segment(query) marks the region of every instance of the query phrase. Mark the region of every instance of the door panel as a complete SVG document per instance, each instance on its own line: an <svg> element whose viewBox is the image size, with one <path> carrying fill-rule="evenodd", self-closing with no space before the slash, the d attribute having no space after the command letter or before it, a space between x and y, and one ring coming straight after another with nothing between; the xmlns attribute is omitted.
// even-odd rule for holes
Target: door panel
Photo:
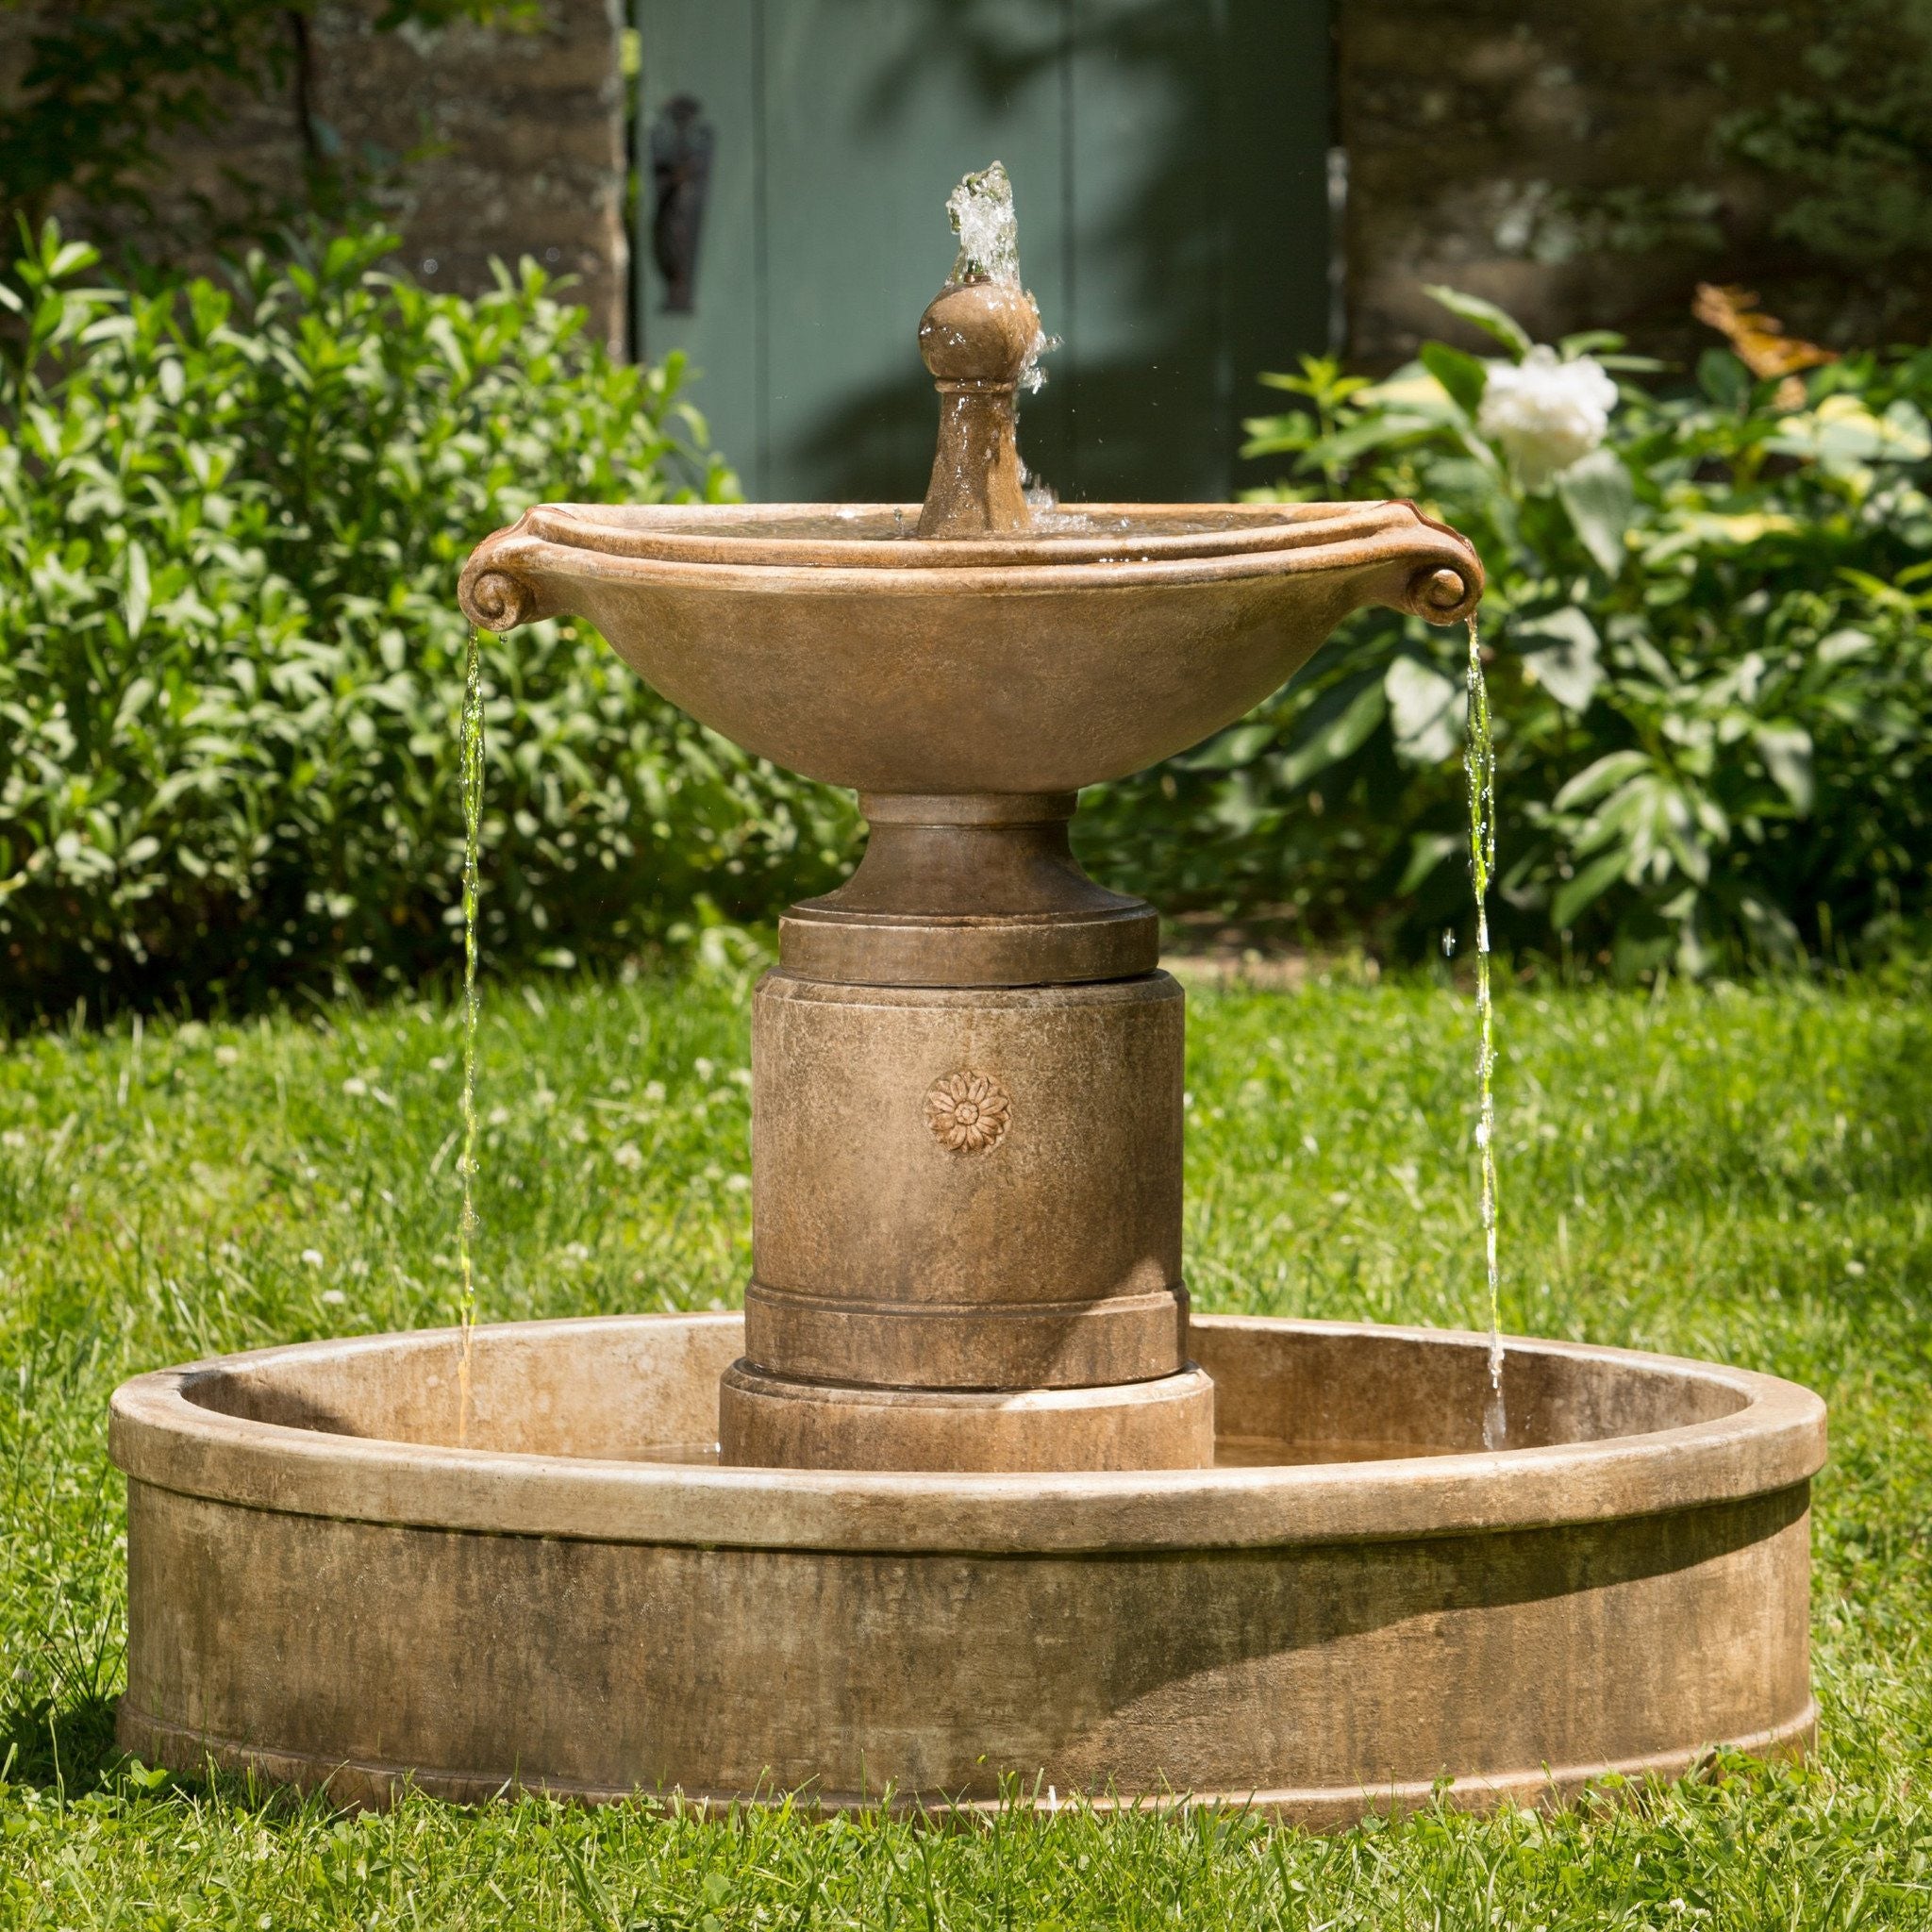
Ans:
<svg viewBox="0 0 1932 1932"><path fill-rule="evenodd" d="M1082 496L1096 500L1177 499L1221 494L1223 425L1232 415L1224 389L1222 236L1216 126L1215 0L1077 0L1073 65L1072 190L1076 241L1075 297L1069 323L1074 468Z"/></svg>
<svg viewBox="0 0 1932 1932"><path fill-rule="evenodd" d="M639 354L658 360L676 349L690 354L698 374L687 395L705 413L714 443L739 470L748 494L753 495L763 432L761 337L764 324L760 205L764 179L759 77L760 0L645 0L639 8L641 43L637 262ZM650 137L668 123L665 105L681 94L694 98L710 135L711 150L693 274L694 309L687 314L666 312L667 280L654 259L655 198Z"/></svg>
<svg viewBox="0 0 1932 1932"><path fill-rule="evenodd" d="M932 461L937 403L917 350L916 323L950 270L956 250L942 203L960 175L1000 158L1015 183L1024 272L1045 314L1062 307L1066 247L1060 193L1059 7L1028 0L983 0L970 9L996 61L948 58L946 23L957 8L910 0L783 0L768 7L766 125L772 158L766 230L770 303L771 487L774 494L794 485L812 497L922 498ZM1038 415L1029 411L1025 446L1031 454Z"/></svg>
<svg viewBox="0 0 1932 1932"><path fill-rule="evenodd" d="M1060 347L1047 359L1048 387L1023 407L1023 455L1064 498L1222 498L1237 485L1238 417L1259 405L1253 375L1321 344L1325 320L1326 0L636 0L642 47L640 225L640 352L685 348L703 374L691 392L754 499L913 500L924 494L937 408L917 355L913 328L953 258L942 200L962 173L1000 158L1016 184L1023 271ZM652 255L651 131L676 95L692 96L710 133L710 162L691 314L665 312L670 286Z"/></svg>

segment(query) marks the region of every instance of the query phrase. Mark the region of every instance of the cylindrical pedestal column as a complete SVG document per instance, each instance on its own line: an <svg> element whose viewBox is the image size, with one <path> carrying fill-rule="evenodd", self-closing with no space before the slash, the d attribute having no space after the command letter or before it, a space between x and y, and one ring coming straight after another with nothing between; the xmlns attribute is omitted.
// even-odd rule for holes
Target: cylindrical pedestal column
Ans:
<svg viewBox="0 0 1932 1932"><path fill-rule="evenodd" d="M908 1388L967 1390L1085 1387L1174 1374L1185 1361L1180 1269L1182 993L1166 974L1078 987L974 990L859 988L773 975L759 984L753 1011L755 1277L746 1295L746 1360L819 1380Z"/></svg>
<svg viewBox="0 0 1932 1932"><path fill-rule="evenodd" d="M1074 795L862 796L873 831L863 861L841 890L792 908L780 924L781 962L754 997L754 1278L747 1289L745 1355L722 1379L719 1429L724 1461L747 1465L882 1470L1088 1471L1200 1467L1212 1461L1212 1383L1189 1361L1180 1251L1184 997L1161 972L1152 908L1088 880L1068 846Z"/></svg>
<svg viewBox="0 0 1932 1932"><path fill-rule="evenodd" d="M761 981L753 1006L755 1277L746 1293L746 1357L724 1382L720 1427L725 1461L817 1467L1045 1469L1193 1467L1211 1460L1211 1386L1186 1359L1186 1292L1180 1277L1182 992L1164 973L1083 985L1020 988L878 988L797 978L778 971Z"/></svg>
<svg viewBox="0 0 1932 1932"><path fill-rule="evenodd" d="M1155 1380L1098 1389L958 1392L821 1384L758 1374L741 1360L725 1372L720 1383L721 1460L741 1466L918 1472L1053 1473L1202 1468L1213 1460L1213 1386L1198 1366Z"/></svg>

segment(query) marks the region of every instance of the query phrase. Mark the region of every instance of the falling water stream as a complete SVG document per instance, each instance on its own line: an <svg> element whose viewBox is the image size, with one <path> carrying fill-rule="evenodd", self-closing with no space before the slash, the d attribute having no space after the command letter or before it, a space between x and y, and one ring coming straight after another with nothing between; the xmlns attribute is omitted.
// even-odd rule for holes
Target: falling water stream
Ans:
<svg viewBox="0 0 1932 1932"><path fill-rule="evenodd" d="M1500 1332L1499 1281L1493 1086L1493 1008L1486 899L1495 865L1494 754L1489 696L1483 671L1477 624L1474 614L1468 619L1467 729L1464 757L1469 815L1470 861L1475 908L1478 1107L1476 1138L1479 1158L1480 1219L1484 1237L1489 1314L1489 1387L1481 1423L1485 1449L1501 1449L1507 1438L1503 1386L1504 1351Z"/></svg>
<svg viewBox="0 0 1932 1932"><path fill-rule="evenodd" d="M459 741L459 780L464 827L464 855L461 886L464 941L464 966L461 1003L462 1049L460 1189L458 1229L460 1352L458 1371L458 1443L466 1446L471 1401L471 1352L475 1315L475 1247L477 1225L475 1192L477 1159L477 1118L475 1099L477 1012L477 918L480 831L483 779L483 690L478 632L472 627L466 653Z"/></svg>

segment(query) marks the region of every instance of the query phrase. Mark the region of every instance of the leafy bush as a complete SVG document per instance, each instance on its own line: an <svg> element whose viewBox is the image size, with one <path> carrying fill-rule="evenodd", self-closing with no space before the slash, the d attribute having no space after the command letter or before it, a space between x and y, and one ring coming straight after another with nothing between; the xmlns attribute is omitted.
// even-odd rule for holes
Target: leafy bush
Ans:
<svg viewBox="0 0 1932 1932"><path fill-rule="evenodd" d="M407 983L451 966L461 859L455 744L465 637L453 582L473 542L535 500L720 496L733 486L678 391L682 370L613 364L533 266L471 303L379 272L388 236L340 238L289 263L252 258L231 291L204 281L151 295L92 277L92 253L47 229L18 271L0 413L0 1012L140 1000L243 1003L276 986ZM1634 970L1887 947L1924 928L1932 852L1932 352L1857 356L1775 385L1714 348L1691 395L1652 394L1611 338L1574 338L1553 366L1497 311L1454 297L1503 344L1491 365L1432 342L1418 364L1374 387L1321 360L1275 382L1299 407L1253 425L1256 448L1291 460L1284 495L1412 496L1473 535L1491 571L1483 621L1499 731L1502 941ZM1414 955L1468 917L1459 750L1464 639L1378 611L1357 618L1291 687L1206 747L1090 796L1076 833L1095 874L1180 909L1282 917L1315 941L1362 934ZM757 921L829 879L855 832L849 803L749 758L654 696L585 626L565 622L483 641L489 702L484 943L496 965L611 958L726 921ZM1536 448L1538 411L1555 395L1557 442ZM1579 364L1589 356L1624 378L1620 392Z"/></svg>
<svg viewBox="0 0 1932 1932"><path fill-rule="evenodd" d="M1486 305L1441 291L1447 304L1494 335L1505 355L1489 364L1438 342L1389 381L1372 386L1320 359L1268 381L1298 398L1292 413L1252 423L1250 452L1291 458L1293 479L1274 494L1412 498L1472 536L1490 573L1482 623L1498 736L1501 924L1505 943L1641 971L1665 961L1696 972L1718 960L1878 950L1924 926L1932 840L1932 351L1856 355L1783 384L1757 381L1727 348L1703 356L1693 394L1657 395L1629 379L1647 370L1607 335L1561 343L1565 361L1591 357L1624 379L1605 442L1538 489L1534 467L1506 454L1507 412L1485 408L1497 368L1528 371L1531 345L1512 321ZM1085 846L1111 877L1175 903L1249 911L1269 906L1319 937L1370 916L1388 942L1414 954L1469 915L1458 748L1466 640L1383 611L1356 619L1291 688L1206 747L1094 801Z"/></svg>
<svg viewBox="0 0 1932 1932"><path fill-rule="evenodd" d="M609 360L532 264L477 301L430 293L375 267L393 238L362 233L281 265L254 257L231 292L204 280L155 295L86 279L95 257L48 226L7 293L15 325L0 389L0 1009L17 1013L137 998L247 999L276 984L408 981L448 965L461 864L455 742L466 631L454 599L457 571L474 542L536 500L720 495L733 485L678 393L680 365L631 369ZM711 916L753 916L820 882L851 821L840 801L750 759L654 696L583 626L549 624L485 643L489 690L485 942L500 961L608 956Z"/></svg>

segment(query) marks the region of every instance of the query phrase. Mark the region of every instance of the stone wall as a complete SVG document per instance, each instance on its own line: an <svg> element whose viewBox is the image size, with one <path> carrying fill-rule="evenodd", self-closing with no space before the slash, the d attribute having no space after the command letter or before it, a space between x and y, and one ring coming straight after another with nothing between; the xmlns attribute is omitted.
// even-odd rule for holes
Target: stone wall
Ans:
<svg viewBox="0 0 1932 1932"><path fill-rule="evenodd" d="M1443 281L1500 302L1544 339L1592 325L1626 329L1644 347L1687 358L1708 340L1688 319L1691 290L1700 278L1757 286L1792 327L1836 341L1924 333L1932 291L1826 274L1774 234L1778 205L1765 179L1724 154L1718 133L1726 114L1791 84L1825 0L1336 0L1338 125L1350 167L1345 240L1348 345L1355 360L1382 368L1407 358L1424 333L1471 336L1423 294L1425 283ZM208 232L251 199L298 199L320 142L389 161L416 155L379 199L405 234L409 268L431 285L474 291L489 286L489 258L529 256L573 276L601 335L622 346L627 308L621 0L546 0L541 31L375 29L383 0L319 0L306 28L290 8L276 82L258 99L238 91L225 124L170 143L143 248L181 256L162 239ZM18 78L26 35L67 0L17 0L0 9L0 112ZM57 207L71 225L120 238L133 225Z"/></svg>
<svg viewBox="0 0 1932 1932"><path fill-rule="evenodd" d="M203 267L214 258L208 240L268 206L299 203L309 166L341 150L375 182L375 200L403 234L408 268L428 285L474 292L491 286L490 258L532 256L553 274L570 274L600 336L622 350L627 332L625 118L620 57L621 0L544 0L544 22L533 31L493 30L464 24L438 30L377 31L382 0L323 0L305 24L291 9L283 19L289 43L269 47L260 92L235 87L216 125L169 137L160 168L145 185L152 212L97 211L57 198L53 210L69 229ZM31 33L63 0L30 0L0 11L0 109L19 83Z"/></svg>
<svg viewBox="0 0 1932 1932"><path fill-rule="evenodd" d="M348 140L373 142L393 154L430 149L383 200L408 243L410 269L428 285L475 291L490 287L491 257L512 262L527 253L552 273L571 275L600 335L621 351L627 337L625 115L620 59L620 0L546 0L544 27L533 34L511 34L463 25L433 33L375 31L376 0L319 8L314 24L315 114Z"/></svg>
<svg viewBox="0 0 1932 1932"><path fill-rule="evenodd" d="M1444 282L1505 306L1542 340L1596 325L1629 330L1648 348L1687 355L1712 340L1689 322L1688 304L1700 278L1757 284L1792 325L1856 338L1881 325L1774 234L1776 206L1765 180L1725 154L1719 132L1726 114L1789 85L1807 0L1785 7L1775 24L1747 0L1337 0L1341 134L1349 160L1346 248L1350 350L1357 360L1383 368L1410 355L1424 334L1482 340L1448 319L1422 290Z"/></svg>

